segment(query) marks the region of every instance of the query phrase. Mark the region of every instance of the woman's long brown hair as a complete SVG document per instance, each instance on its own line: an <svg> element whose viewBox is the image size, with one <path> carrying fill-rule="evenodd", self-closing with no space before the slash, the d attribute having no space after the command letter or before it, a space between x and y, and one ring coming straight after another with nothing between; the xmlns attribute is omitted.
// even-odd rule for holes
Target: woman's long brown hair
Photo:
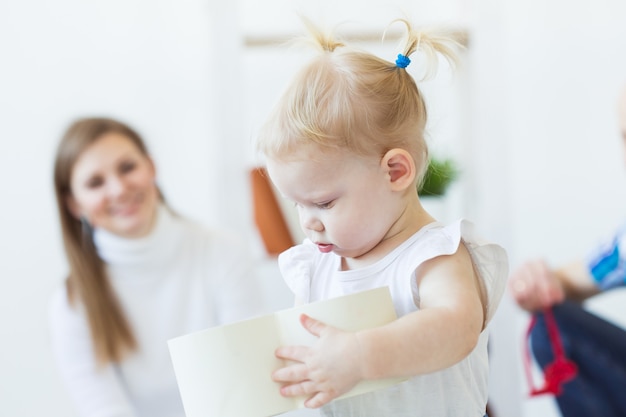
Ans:
<svg viewBox="0 0 626 417"><path fill-rule="evenodd" d="M63 241L70 271L65 285L70 303L75 307L80 301L86 312L96 358L99 364L103 365L110 362L119 362L130 352L136 349L137 344L134 334L107 276L104 263L97 253L90 227L72 214L68 207L68 200L72 192L70 184L73 167L84 150L107 133L119 133L128 138L144 155L148 156L147 148L138 133L124 123L108 118L82 118L74 122L69 126L58 145L54 168L54 184Z"/></svg>

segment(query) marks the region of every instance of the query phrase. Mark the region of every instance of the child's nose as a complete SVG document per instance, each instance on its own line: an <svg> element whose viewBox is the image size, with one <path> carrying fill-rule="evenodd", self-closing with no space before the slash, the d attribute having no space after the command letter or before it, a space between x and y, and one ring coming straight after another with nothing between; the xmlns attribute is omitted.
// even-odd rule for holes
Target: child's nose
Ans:
<svg viewBox="0 0 626 417"><path fill-rule="evenodd" d="M324 230L324 228L323 224L317 217L310 215L304 215L302 218L302 228L305 230L311 230L316 232L320 232Z"/></svg>

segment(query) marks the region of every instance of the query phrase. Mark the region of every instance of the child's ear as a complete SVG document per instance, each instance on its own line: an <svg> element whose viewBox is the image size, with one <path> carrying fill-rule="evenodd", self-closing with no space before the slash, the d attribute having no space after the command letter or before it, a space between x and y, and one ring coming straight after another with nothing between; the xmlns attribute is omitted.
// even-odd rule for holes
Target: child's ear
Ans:
<svg viewBox="0 0 626 417"><path fill-rule="evenodd" d="M414 161L411 155L404 149L395 148L388 151L383 157L381 161L381 167L388 176L390 181L390 185L394 191L403 191L409 187L413 187L416 174L416 170Z"/></svg>

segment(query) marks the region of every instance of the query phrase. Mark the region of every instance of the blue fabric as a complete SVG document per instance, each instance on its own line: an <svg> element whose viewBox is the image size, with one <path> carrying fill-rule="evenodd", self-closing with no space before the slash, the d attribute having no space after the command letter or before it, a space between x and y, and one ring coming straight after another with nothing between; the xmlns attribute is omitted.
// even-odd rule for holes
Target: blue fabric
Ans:
<svg viewBox="0 0 626 417"><path fill-rule="evenodd" d="M626 331L586 311L578 303L566 302L553 308L554 315L557 322L562 339L566 357L575 362L579 368L577 377L563 385L563 393L555 399L563 417L589 417L593 416L612 417L626 417ZM543 315L539 314L537 322L531 334L531 343L533 354L542 368L554 359Z"/></svg>
<svg viewBox="0 0 626 417"><path fill-rule="evenodd" d="M590 270L594 278L598 283L603 281L611 272L618 268L620 259L619 252L619 246L617 242L614 242L608 253L603 253L602 256L594 260L594 263L590 263Z"/></svg>
<svg viewBox="0 0 626 417"><path fill-rule="evenodd" d="M589 255L587 261L588 270L599 288L603 291L617 287L626 285L626 228L622 227L607 241L597 246Z"/></svg>

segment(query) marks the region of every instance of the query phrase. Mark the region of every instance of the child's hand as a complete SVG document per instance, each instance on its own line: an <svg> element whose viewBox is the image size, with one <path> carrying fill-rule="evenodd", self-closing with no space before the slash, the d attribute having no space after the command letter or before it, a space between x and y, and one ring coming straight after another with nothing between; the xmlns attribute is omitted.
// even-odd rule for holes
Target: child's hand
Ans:
<svg viewBox="0 0 626 417"><path fill-rule="evenodd" d="M298 362L287 367L279 369L272 374L273 381L285 383L281 390L281 394L288 397L299 396L309 396L304 405L309 408L318 408L347 392L361 380L361 351L359 341L355 333L345 332L332 327L303 314L300 318L303 327L320 339L311 347L297 346L291 346L281 347L276 350L276 357Z"/></svg>

